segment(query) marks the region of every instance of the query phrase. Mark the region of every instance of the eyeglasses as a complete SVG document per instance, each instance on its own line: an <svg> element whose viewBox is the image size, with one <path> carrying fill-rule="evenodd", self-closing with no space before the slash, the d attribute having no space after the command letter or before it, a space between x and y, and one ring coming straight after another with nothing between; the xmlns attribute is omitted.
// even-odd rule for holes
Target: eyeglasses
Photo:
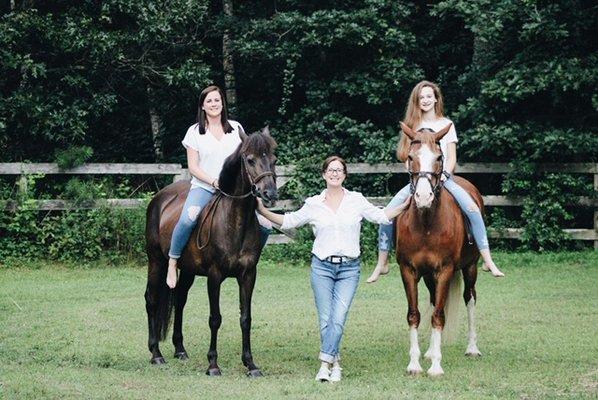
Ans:
<svg viewBox="0 0 598 400"><path fill-rule="evenodd" d="M336 169L332 168L330 168L325 171L330 175L339 174L337 175L344 174L344 169L340 168Z"/></svg>

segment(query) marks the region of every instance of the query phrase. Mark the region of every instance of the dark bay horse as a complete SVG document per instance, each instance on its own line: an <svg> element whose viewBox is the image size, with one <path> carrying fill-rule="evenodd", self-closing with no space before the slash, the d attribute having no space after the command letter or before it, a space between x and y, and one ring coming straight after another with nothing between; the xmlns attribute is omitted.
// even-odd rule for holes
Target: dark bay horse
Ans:
<svg viewBox="0 0 598 400"><path fill-rule="evenodd" d="M443 156L438 142L450 129L450 124L437 133L425 130L416 132L401 123L403 132L411 139L409 155L410 182L413 196L408 209L396 219L397 232L396 247L397 257L408 302L407 320L410 328L410 361L407 370L411 375L423 372L419 361L420 353L417 330L420 322L420 313L418 309L418 281L423 277L430 294L430 300L434 308L431 319L432 329L429 349L424 356L431 359L432 364L427 373L433 377L444 373L440 364L441 356L441 337L445 322L445 307L449 290L460 290L455 283L462 271L464 286L463 298L468 309L469 327L469 339L466 355L479 356L474 319L476 296L475 285L477 277L477 262L480 256L477 247L468 241L465 221L457 204L450 193L442 187L441 176L443 169ZM454 177L455 181L471 195L482 213L483 203L480 193L471 183L460 177ZM446 314L446 319L458 317Z"/></svg>
<svg viewBox="0 0 598 400"><path fill-rule="evenodd" d="M182 327L183 311L189 291L196 275L206 276L210 308L209 325L212 333L208 355L209 366L206 374L214 376L222 374L217 363L217 335L221 322L219 300L221 283L228 277L236 278L239 286L240 308L240 324L242 332L242 362L247 367L249 376L262 376L259 368L254 364L250 343L251 315L251 300L256 278L256 267L261 251L259 227L256 215L256 196L261 197L266 205L272 205L277 197L274 150L277 145L266 127L263 131L248 136L242 135L243 141L234 153L226 159L219 179L220 189L200 214L197 225L178 262L180 274L176 288L172 290L166 286L168 255L172 232L177 222L190 187L190 182L183 181L171 184L156 194L147 208L146 239L146 249L149 261L147 285L145 295L149 334L148 346L151 353L151 362L155 364L166 363L159 349L159 341L165 339L170 322L171 312L174 307L174 325L172 338L175 349L175 358L188 359L183 343Z"/></svg>

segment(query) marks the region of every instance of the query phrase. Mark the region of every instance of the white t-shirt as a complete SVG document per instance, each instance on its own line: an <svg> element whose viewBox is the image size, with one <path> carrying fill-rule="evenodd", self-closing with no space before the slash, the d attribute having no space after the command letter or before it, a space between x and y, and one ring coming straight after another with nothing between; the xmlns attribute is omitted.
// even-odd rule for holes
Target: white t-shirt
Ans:
<svg viewBox="0 0 598 400"><path fill-rule="evenodd" d="M383 210L373 205L360 193L344 189L344 196L336 213L324 204L326 189L320 194L306 199L304 205L297 211L284 214L281 229L295 228L307 224L311 224L315 235L312 252L316 256L321 259L334 255L355 258L360 255L360 248L359 244L361 224L363 218L371 222L388 224L390 222Z"/></svg>
<svg viewBox="0 0 598 400"><path fill-rule="evenodd" d="M443 117L433 121L422 121L415 129L416 131L424 128L431 129L435 132L438 132L451 123L452 125L448 132L440 141L441 150L446 158L448 151L448 143L457 143L458 140L454 123L450 119Z"/></svg>
<svg viewBox="0 0 598 400"><path fill-rule="evenodd" d="M222 169L225 159L235 151L241 142L239 131L243 129L240 123L230 120L228 121L233 129L230 133L225 133L220 140L211 134L207 127L204 135L199 135L199 126L197 123L189 127L182 143L185 147L197 151L199 156L199 167L211 177L218 178ZM211 192L216 191L211 185L200 180L193 176L191 182L191 189L201 187Z"/></svg>

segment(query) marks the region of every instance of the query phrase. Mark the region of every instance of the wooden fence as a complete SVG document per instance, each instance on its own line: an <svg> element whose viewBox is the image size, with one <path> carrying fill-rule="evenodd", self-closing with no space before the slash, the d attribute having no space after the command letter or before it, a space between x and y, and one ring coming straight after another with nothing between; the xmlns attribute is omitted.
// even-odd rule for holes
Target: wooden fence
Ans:
<svg viewBox="0 0 598 400"><path fill-rule="evenodd" d="M188 171L179 164L89 164L66 170L61 169L54 163L0 163L0 175L12 175L17 177L17 185L19 192L27 191L27 181L26 176L31 174L60 175L159 175L173 176L173 181L189 178ZM134 208L143 204L144 199L107 199L76 203L71 200L52 199L54 200L36 200L32 206L37 210L90 209L108 205L112 207L127 208ZM574 240L594 241L594 248L598 250L598 199L594 196L579 197L575 206L593 207L593 229L564 229ZM594 191L598 191L598 163L577 163L575 164L541 164L540 169L547 172L562 172L593 175ZM503 174L510 171L508 164L500 163L468 163L456 165L456 174ZM359 174L401 173L406 172L403 164L362 164L349 164L348 168L352 175ZM509 207L522 205L524 198L499 195L483 195L485 206ZM522 228L509 228L498 231L490 231L488 236L496 238L520 239ZM293 176L294 166L277 166L277 183L280 188ZM298 206L291 200L280 200L276 208L280 210L290 210ZM367 197L375 205L385 205L391 197ZM15 201L0 201L0 207L6 210L14 209L19 206ZM282 235L272 235L270 239L271 243L281 243L288 242L288 238Z"/></svg>

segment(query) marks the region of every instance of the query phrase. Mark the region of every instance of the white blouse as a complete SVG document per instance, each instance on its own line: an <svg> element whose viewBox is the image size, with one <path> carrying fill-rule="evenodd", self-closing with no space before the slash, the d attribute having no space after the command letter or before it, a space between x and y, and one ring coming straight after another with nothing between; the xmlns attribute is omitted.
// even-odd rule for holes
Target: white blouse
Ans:
<svg viewBox="0 0 598 400"><path fill-rule="evenodd" d="M297 211L284 214L281 229L288 229L297 227L310 223L313 228L315 238L311 252L321 260L333 255L355 258L360 256L360 248L359 243L362 218L375 223L390 223L384 211L370 203L361 193L347 190L343 188L344 195L338 210L335 212L324 204L326 189L320 194L307 199L302 207Z"/></svg>
<svg viewBox="0 0 598 400"><path fill-rule="evenodd" d="M186 148L190 148L198 152L199 158L199 167L211 177L218 178L222 169L225 159L234 152L242 141L240 137L239 132L242 128L239 122L228 120L233 129L230 133L226 134L219 140L212 134L207 126L204 136L199 134L199 124L194 124L189 128L182 142ZM191 189L201 187L211 192L216 191L211 185L200 180L193 176L191 182Z"/></svg>

